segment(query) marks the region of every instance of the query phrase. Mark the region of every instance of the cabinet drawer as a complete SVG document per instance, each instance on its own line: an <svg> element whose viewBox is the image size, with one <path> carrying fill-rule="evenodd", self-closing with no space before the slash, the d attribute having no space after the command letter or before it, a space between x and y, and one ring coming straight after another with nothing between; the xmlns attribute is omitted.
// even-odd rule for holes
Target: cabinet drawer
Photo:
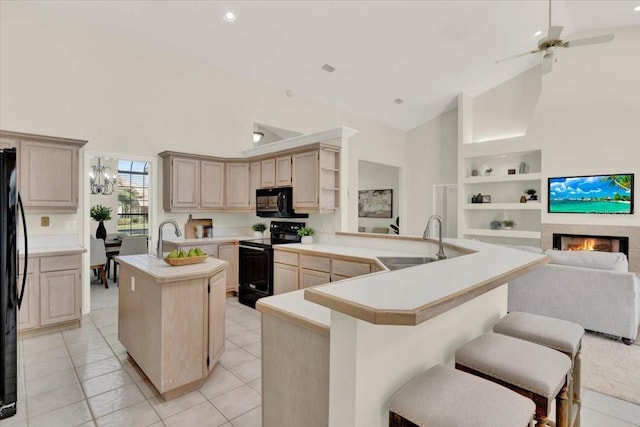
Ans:
<svg viewBox="0 0 640 427"><path fill-rule="evenodd" d="M300 267L308 269L326 272L330 272L330 258L322 257L307 255L300 255L299 263Z"/></svg>
<svg viewBox="0 0 640 427"><path fill-rule="evenodd" d="M332 268L331 273L342 276L351 277L367 274L370 272L370 265L371 264L367 263L339 260L332 260Z"/></svg>
<svg viewBox="0 0 640 427"><path fill-rule="evenodd" d="M64 255L60 256L44 257L40 259L40 271L43 272L57 271L68 270L81 269L81 255Z"/></svg>
<svg viewBox="0 0 640 427"><path fill-rule="evenodd" d="M296 253L288 252L284 251L274 250L274 262L277 263L286 264L291 265L298 266L298 254Z"/></svg>
<svg viewBox="0 0 640 427"><path fill-rule="evenodd" d="M38 269L38 258L29 257L27 264L27 274L30 274L37 273ZM18 275L22 275L24 268L24 260L21 256L21 258L19 258L18 269Z"/></svg>

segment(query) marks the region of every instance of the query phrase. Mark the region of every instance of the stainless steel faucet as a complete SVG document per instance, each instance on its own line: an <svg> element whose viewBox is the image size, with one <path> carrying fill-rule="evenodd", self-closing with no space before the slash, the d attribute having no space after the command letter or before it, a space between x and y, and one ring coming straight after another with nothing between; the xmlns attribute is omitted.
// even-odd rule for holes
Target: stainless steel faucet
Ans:
<svg viewBox="0 0 640 427"><path fill-rule="evenodd" d="M177 237L181 237L182 234L177 223L173 219L169 219L160 223L159 228L159 234L157 248L157 257L162 259L163 255L163 226L169 223L173 225L175 229L175 233Z"/></svg>
<svg viewBox="0 0 640 427"><path fill-rule="evenodd" d="M438 222L439 230L439 247L438 251L436 255L439 260L448 258L447 257L444 252L443 247L443 222L442 218L438 215L432 215L428 220L426 227L423 233L423 239L427 241L430 237L430 232L429 232L432 221L435 220Z"/></svg>

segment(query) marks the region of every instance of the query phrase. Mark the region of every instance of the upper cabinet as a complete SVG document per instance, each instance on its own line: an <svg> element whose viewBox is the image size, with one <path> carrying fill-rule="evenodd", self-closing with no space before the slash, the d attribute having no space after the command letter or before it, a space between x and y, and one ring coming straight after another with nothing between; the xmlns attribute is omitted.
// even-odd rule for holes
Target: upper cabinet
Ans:
<svg viewBox="0 0 640 427"><path fill-rule="evenodd" d="M250 168L249 173L250 177L249 179L250 183L249 192L249 207L253 210L255 209L256 201L256 190L261 188L261 171L262 169L260 161L255 161L250 163L249 168Z"/></svg>
<svg viewBox="0 0 640 427"><path fill-rule="evenodd" d="M0 131L0 144L3 148L14 147L18 148L18 181L24 207L29 212L47 212L75 213L78 207L79 159L79 150L87 141L10 132Z"/></svg>
<svg viewBox="0 0 640 427"><path fill-rule="evenodd" d="M286 156L282 156L275 159L276 165L276 187L282 187L291 186L292 182L292 158L290 154Z"/></svg>
<svg viewBox="0 0 640 427"><path fill-rule="evenodd" d="M226 209L234 209L248 210L250 203L250 198L249 194L250 182L249 163L245 162L239 163L226 163L226 183L225 206ZM255 192L253 196L255 199Z"/></svg>
<svg viewBox="0 0 640 427"><path fill-rule="evenodd" d="M171 172L171 205L176 208L195 208L199 207L200 161L193 159L172 158L170 170Z"/></svg>
<svg viewBox="0 0 640 427"><path fill-rule="evenodd" d="M269 158L261 161L261 188L270 188L276 186L276 158Z"/></svg>
<svg viewBox="0 0 640 427"><path fill-rule="evenodd" d="M335 146L320 144L316 150L293 154L292 161L293 206L296 211L302 213L332 213L339 207L339 170L340 148Z"/></svg>
<svg viewBox="0 0 640 427"><path fill-rule="evenodd" d="M216 161L208 161L202 160L200 164L201 171L200 176L200 207L208 209L224 209L225 172L225 163Z"/></svg>

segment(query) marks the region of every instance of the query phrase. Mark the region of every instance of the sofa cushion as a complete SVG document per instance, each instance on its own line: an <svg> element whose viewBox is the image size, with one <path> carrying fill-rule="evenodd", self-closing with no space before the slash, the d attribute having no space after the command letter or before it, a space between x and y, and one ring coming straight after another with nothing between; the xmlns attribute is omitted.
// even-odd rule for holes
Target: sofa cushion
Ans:
<svg viewBox="0 0 640 427"><path fill-rule="evenodd" d="M551 258L550 263L579 267L614 271L619 272L628 272L628 262L626 256L622 253L616 252L584 251L562 251L549 249L544 253Z"/></svg>

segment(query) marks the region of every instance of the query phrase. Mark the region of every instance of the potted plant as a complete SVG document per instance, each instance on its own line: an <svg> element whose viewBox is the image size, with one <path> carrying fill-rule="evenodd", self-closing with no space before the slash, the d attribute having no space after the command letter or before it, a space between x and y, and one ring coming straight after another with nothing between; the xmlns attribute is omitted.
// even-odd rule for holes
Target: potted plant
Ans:
<svg viewBox="0 0 640 427"><path fill-rule="evenodd" d="M101 205L94 205L90 210L90 214L91 218L99 222L98 227L96 231L96 238L106 239L107 234L106 229L103 222L111 219L111 215L112 209Z"/></svg>
<svg viewBox="0 0 640 427"><path fill-rule="evenodd" d="M490 168L485 169L485 176L490 176L493 171L493 168L489 167Z"/></svg>
<svg viewBox="0 0 640 427"><path fill-rule="evenodd" d="M516 224L515 221L511 220L503 220L502 222L502 226L503 224L505 230L509 230L513 228L515 225Z"/></svg>
<svg viewBox="0 0 640 427"><path fill-rule="evenodd" d="M308 227L303 227L298 230L297 234L302 237L301 238L301 243L305 244L309 244L313 243L313 239L314 231L312 228Z"/></svg>
<svg viewBox="0 0 640 427"><path fill-rule="evenodd" d="M252 225L252 229L254 232L254 237L258 238L262 238L264 235L264 231L267 229L266 224L262 223L256 223Z"/></svg>
<svg viewBox="0 0 640 427"><path fill-rule="evenodd" d="M536 201L538 200L538 197L536 193L536 190L533 189L529 189L524 192L529 196L529 200Z"/></svg>

